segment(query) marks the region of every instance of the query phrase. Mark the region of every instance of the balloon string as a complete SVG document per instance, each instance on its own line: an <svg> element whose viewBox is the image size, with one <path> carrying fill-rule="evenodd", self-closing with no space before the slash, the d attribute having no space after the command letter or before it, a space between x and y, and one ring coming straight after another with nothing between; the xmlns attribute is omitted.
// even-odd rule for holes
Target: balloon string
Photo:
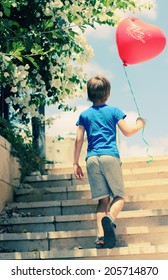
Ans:
<svg viewBox="0 0 168 280"><path fill-rule="evenodd" d="M145 128L143 126L142 133L142 138L147 147L146 150L146 154L148 155L149 159L148 161L147 159L147 163L153 162L153 156L148 153L150 147L148 142L146 140L144 136L144 132Z"/></svg>
<svg viewBox="0 0 168 280"><path fill-rule="evenodd" d="M134 94L130 81L128 77L128 75L125 67L123 64L124 71L129 85L132 96L137 110L139 117L141 117L140 111L135 97Z"/></svg>
<svg viewBox="0 0 168 280"><path fill-rule="evenodd" d="M140 118L141 116L140 111L138 105L133 91L132 86L128 77L127 70L126 72L126 67L124 66L127 66L124 62L123 66L123 70L124 68L125 75L127 79L128 84L130 88L131 93L136 107L137 112L139 116ZM142 133L142 138L147 147L146 149L146 153L150 159L146 161L148 162L146 163L149 163L153 161L153 156L152 156L148 153L150 145L149 147L149 145L144 136L144 129L145 129L143 126Z"/></svg>

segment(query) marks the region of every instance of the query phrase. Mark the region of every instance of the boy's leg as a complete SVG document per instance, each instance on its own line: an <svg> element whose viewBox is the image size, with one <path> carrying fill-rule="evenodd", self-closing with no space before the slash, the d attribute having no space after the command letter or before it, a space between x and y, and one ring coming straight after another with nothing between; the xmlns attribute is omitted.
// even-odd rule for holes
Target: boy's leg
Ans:
<svg viewBox="0 0 168 280"><path fill-rule="evenodd" d="M124 205L124 198L117 196L113 199L113 200L111 204L110 211L109 210L110 214L110 215L113 221L115 221L118 216L118 215L121 211Z"/></svg>
<svg viewBox="0 0 168 280"><path fill-rule="evenodd" d="M108 211L110 203L110 197L107 197L100 199L98 203L96 212L97 218L97 236L104 236L104 233L102 225L102 218L108 214Z"/></svg>
<svg viewBox="0 0 168 280"><path fill-rule="evenodd" d="M102 225L104 233L104 247L107 248L112 248L115 246L116 242L116 237L115 230L116 226L114 223L114 222L118 215L121 211L124 205L124 199L121 197L118 196L113 199L110 209L110 217L106 216L102 218Z"/></svg>
<svg viewBox="0 0 168 280"><path fill-rule="evenodd" d="M104 243L105 243L104 247L107 248L112 248L115 246L116 240L115 229L116 225L114 223L118 215L121 211L124 205L124 198L125 194L121 163L120 159L112 156L107 156L105 155L100 157L100 168L108 184L108 186L111 191L114 198L111 204L109 211L110 216L106 215L107 216L102 218L102 224L104 232Z"/></svg>
<svg viewBox="0 0 168 280"><path fill-rule="evenodd" d="M110 197L106 197L104 198L99 200L97 207L96 213L97 217L97 235L100 236L104 236L104 231L102 225L102 219L103 217L108 215L108 213L110 202ZM111 204L110 211L110 215L113 221L114 222L118 215L121 211L124 205L124 198L118 196L114 198Z"/></svg>

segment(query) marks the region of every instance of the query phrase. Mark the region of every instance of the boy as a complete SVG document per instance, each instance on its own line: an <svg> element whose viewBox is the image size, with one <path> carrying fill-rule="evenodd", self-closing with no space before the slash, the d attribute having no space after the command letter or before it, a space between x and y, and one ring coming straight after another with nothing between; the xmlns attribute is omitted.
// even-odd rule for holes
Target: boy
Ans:
<svg viewBox="0 0 168 280"><path fill-rule="evenodd" d="M87 134L88 146L86 158L86 165L89 183L91 188L92 198L98 200L97 211L96 209L97 225L97 231L96 248L113 248L116 243L116 239L115 230L116 226L114 222L124 205L124 196L125 196L123 179L119 152L116 143L116 127L118 126L121 131L125 136L132 136L146 125L145 119L137 118L135 126L128 126L124 119L126 116L120 109L106 105L106 101L110 95L110 91L111 87L109 82L104 76L97 75L89 80L87 84L87 90L88 98L94 105L80 114L79 119L76 125L78 126L74 150L74 173L77 179L82 180L83 176L82 170L79 164L79 159L81 150L83 143L85 130ZM113 199L110 205L110 196Z"/></svg>

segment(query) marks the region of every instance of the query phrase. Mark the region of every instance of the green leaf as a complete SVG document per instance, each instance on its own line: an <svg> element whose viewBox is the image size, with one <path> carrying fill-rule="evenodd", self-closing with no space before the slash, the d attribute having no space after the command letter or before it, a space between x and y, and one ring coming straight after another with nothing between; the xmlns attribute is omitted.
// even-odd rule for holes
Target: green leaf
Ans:
<svg viewBox="0 0 168 280"><path fill-rule="evenodd" d="M48 29L52 27L53 27L54 24L53 21L49 20L43 22L44 29Z"/></svg>
<svg viewBox="0 0 168 280"><path fill-rule="evenodd" d="M10 16L11 12L9 8L6 4L7 3L2 3L4 11L4 13L8 18Z"/></svg>
<svg viewBox="0 0 168 280"><path fill-rule="evenodd" d="M23 58L22 57L18 55L14 55L16 59L17 58L19 61L23 62Z"/></svg>
<svg viewBox="0 0 168 280"><path fill-rule="evenodd" d="M25 49L25 48L22 42L20 41L16 42L13 42L12 45L12 49L13 47L12 51L15 52L20 52Z"/></svg>
<svg viewBox="0 0 168 280"><path fill-rule="evenodd" d="M56 139L59 141L64 140L64 137L63 137L59 135L58 135Z"/></svg>
<svg viewBox="0 0 168 280"><path fill-rule="evenodd" d="M32 49L31 50L32 54L36 54L40 55L44 54L44 52L42 48L39 44L35 43L34 42Z"/></svg>
<svg viewBox="0 0 168 280"><path fill-rule="evenodd" d="M70 23L74 22L79 18L75 15L70 15L69 20Z"/></svg>
<svg viewBox="0 0 168 280"><path fill-rule="evenodd" d="M36 62L33 57L26 55L25 58L31 62L35 67L35 68L39 68L38 64Z"/></svg>
<svg viewBox="0 0 168 280"><path fill-rule="evenodd" d="M106 14L111 17L115 14L114 13L110 11L106 11L108 12Z"/></svg>
<svg viewBox="0 0 168 280"><path fill-rule="evenodd" d="M114 2L114 0L102 0L102 1L104 5L104 6L109 7L107 6L112 6Z"/></svg>
<svg viewBox="0 0 168 280"><path fill-rule="evenodd" d="M137 7L136 6L135 2L131 1L129 2L133 7Z"/></svg>

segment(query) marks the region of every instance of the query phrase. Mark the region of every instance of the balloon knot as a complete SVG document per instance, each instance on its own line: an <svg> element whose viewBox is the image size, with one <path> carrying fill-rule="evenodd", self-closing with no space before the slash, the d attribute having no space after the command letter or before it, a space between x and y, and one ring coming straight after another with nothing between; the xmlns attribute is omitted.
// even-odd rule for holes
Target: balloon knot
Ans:
<svg viewBox="0 0 168 280"><path fill-rule="evenodd" d="M127 66L127 63L123 61L123 66Z"/></svg>

